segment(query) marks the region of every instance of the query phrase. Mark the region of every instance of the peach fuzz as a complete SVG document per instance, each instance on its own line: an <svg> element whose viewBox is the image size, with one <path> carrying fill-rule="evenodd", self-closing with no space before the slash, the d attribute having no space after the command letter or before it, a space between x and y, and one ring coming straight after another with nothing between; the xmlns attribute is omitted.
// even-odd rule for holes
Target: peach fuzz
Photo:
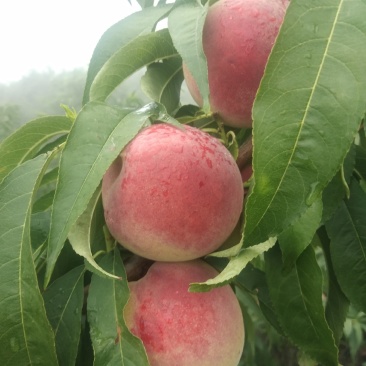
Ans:
<svg viewBox="0 0 366 366"><path fill-rule="evenodd" d="M289 2L285 0L220 0L209 8L204 25L202 43L207 60L211 110L219 115L226 124L235 127L252 127L252 117L251 113L254 100L269 56L283 20ZM196 83L186 66L184 64L183 69L188 88L194 100L201 106L203 102Z"/></svg>
<svg viewBox="0 0 366 366"><path fill-rule="evenodd" d="M202 260L173 263L155 262L143 278L135 282L130 283L131 296L124 310L124 315L127 325L131 332L141 339L145 347L151 366L237 366L241 356L244 345L244 323L239 303L230 285L214 289L209 292L195 293L188 292L189 283L205 281L217 275L216 270Z"/></svg>
<svg viewBox="0 0 366 366"><path fill-rule="evenodd" d="M230 234L238 221L242 210L244 192L240 172L232 156L220 141L199 129L187 126L180 128L166 124L155 124L141 131L127 146L105 174L102 185L102 196L107 226L116 240L132 252L148 259L164 261L183 261L201 257L219 248Z"/></svg>

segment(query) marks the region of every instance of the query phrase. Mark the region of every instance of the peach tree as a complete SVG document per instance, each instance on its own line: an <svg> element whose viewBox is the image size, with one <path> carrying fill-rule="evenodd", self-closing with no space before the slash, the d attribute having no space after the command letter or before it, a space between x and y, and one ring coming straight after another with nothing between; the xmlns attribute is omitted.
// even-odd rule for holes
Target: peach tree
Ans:
<svg viewBox="0 0 366 366"><path fill-rule="evenodd" d="M239 302L245 330L245 346L239 364L255 364L256 336L254 323L259 314L267 320L269 328L295 346L300 365L336 365L340 364L339 350L348 311L366 312L366 138L364 126L366 107L366 3L362 0L221 0L217 2L178 0L171 5L163 1L139 0L141 10L111 26L102 36L91 57L80 112L64 106L65 114L40 117L24 125L0 143L0 365L148 365L151 360L145 340L132 330L130 290L143 286L127 284L143 278L153 265L151 259L135 255L112 235L106 222L101 191L103 177L119 156L142 131L157 123L170 125L179 130L194 128L209 134L229 152L243 181L244 198L238 194L241 211L235 228L223 238L218 249L201 257L213 267L210 278L189 281L182 297L211 294L224 289ZM112 103L110 97L127 78L144 69L140 87L151 101L141 108L123 108ZM212 332L210 347L223 351L232 350L237 332L223 325ZM186 327L199 332L195 315L184 312L177 330L187 335ZM179 207L180 228L186 228L181 192L170 192L170 200ZM219 194L227 198L233 193L228 187L225 192L215 188L199 205L206 207ZM184 78L197 104L185 101L181 94ZM146 199L132 221L138 225L146 213L150 201ZM192 359L187 348L189 364L215 364L215 360ZM145 176L132 196L145 195ZM164 286L164 296L177 287L168 274L171 285ZM167 165L177 168L182 166L167 158ZM236 357L229 355L222 365L229 365ZM235 122L225 120L232 110L235 115ZM245 118L236 114L245 105ZM211 16L221 1L225 6ZM156 209L156 216L160 221L163 210ZM220 225L228 219L224 211ZM211 212L203 210L202 216L209 216ZM212 224L211 229L216 230L219 224ZM166 323L176 321L173 315Z"/></svg>

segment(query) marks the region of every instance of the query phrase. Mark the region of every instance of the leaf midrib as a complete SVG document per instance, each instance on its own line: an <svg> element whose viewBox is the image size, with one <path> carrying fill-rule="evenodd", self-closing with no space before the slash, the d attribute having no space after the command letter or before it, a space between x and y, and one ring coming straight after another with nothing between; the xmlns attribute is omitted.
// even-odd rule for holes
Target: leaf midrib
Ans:
<svg viewBox="0 0 366 366"><path fill-rule="evenodd" d="M315 91L321 74L321 72L324 67L325 60L328 55L328 51L333 37L334 31L336 27L339 16L344 0L340 0L338 8L333 25L328 40L322 60L312 88L311 87L311 91L308 102L306 106L304 115L301 121L299 131L296 138L292 152L287 165L282 176L278 185L267 207L264 211L262 215L258 220L256 226L258 226L263 219L266 214L271 206L285 178L287 172L290 166L295 154L296 148L298 144L305 122L306 118L308 114L309 108L314 96Z"/></svg>

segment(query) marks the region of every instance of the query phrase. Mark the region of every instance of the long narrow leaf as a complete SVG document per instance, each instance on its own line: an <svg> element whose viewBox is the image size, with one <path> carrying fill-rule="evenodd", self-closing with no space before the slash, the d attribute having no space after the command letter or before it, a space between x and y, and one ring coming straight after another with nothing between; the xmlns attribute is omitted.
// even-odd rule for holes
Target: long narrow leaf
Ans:
<svg viewBox="0 0 366 366"><path fill-rule="evenodd" d="M343 334L343 330L349 308L350 303L340 287L334 271L333 264L331 260L330 249L330 240L327 235L324 225L319 231L319 238L321 242L325 259L327 264L328 280L328 286L326 306L325 313L327 321L334 335L337 344L338 344Z"/></svg>
<svg viewBox="0 0 366 366"><path fill-rule="evenodd" d="M330 247L330 252L335 274L343 291L355 306L366 313L366 208L366 194L355 180L350 185L351 191L350 199L344 202L336 212L330 221L326 223L326 228L331 240Z"/></svg>
<svg viewBox="0 0 366 366"><path fill-rule="evenodd" d="M110 58L103 66L95 78L90 88L90 100L93 101L97 100L104 101L122 81L143 67L149 64L162 59L173 57L178 55L173 45L168 31L164 28L163 30L140 36L123 47Z"/></svg>
<svg viewBox="0 0 366 366"><path fill-rule="evenodd" d="M348 186L350 183L351 178L355 165L356 146L352 145L350 150L347 155L340 169L332 179L323 192L322 197L323 205L322 224L329 220L347 195Z"/></svg>
<svg viewBox="0 0 366 366"><path fill-rule="evenodd" d="M151 99L164 105L169 113L171 113L177 109L179 105L181 86L183 79L182 66L182 62L180 58L172 58L163 61L154 63L148 66L147 71L141 80L141 86L146 95L150 97Z"/></svg>
<svg viewBox="0 0 366 366"><path fill-rule="evenodd" d="M89 202L87 208L81 216L80 216L72 227L68 235L68 238L75 252L80 255L84 257L89 264L88 269L97 274L103 276L110 277L114 279L121 279L117 276L113 275L109 273L99 266L97 262L94 259L91 246L92 246L92 239L91 237L92 233L93 219L96 207L98 203L101 194L101 190L99 188L93 195L91 200Z"/></svg>
<svg viewBox="0 0 366 366"><path fill-rule="evenodd" d="M210 108L209 105L209 97L208 78L207 63L202 44L202 36L205 19L208 10L209 2L207 2L205 6L201 6L199 2L183 2L173 10L168 17L169 25L169 30L173 40L174 45L179 52L191 73L196 81L204 102L203 109L208 112Z"/></svg>
<svg viewBox="0 0 366 366"><path fill-rule="evenodd" d="M39 289L32 255L30 239L30 223L31 205L35 190L47 162L46 156L42 155L20 165L5 177L0 186L0 322L0 359L2 365L57 365L57 361L53 333L47 318L42 298Z"/></svg>
<svg viewBox="0 0 366 366"><path fill-rule="evenodd" d="M51 324L55 334L57 355L60 366L74 365L76 360L81 329L81 315L84 297L84 285L83 281L85 268L82 266L77 267L53 282L46 290L43 294L48 318Z"/></svg>
<svg viewBox="0 0 366 366"><path fill-rule="evenodd" d="M322 274L316 260L313 248L309 246L302 253L298 259L294 268L285 274L282 270L281 250L277 246L265 254L266 266L266 273L270 296L276 312L276 316L283 331L294 344L321 364L329 366L338 366L338 350L334 342L333 335L325 319L325 315L322 300Z"/></svg>
<svg viewBox="0 0 366 366"><path fill-rule="evenodd" d="M94 366L114 365L137 366L148 366L147 357L143 346L140 340L131 334L125 324L123 317L123 310L129 296L127 281L113 280L101 277L94 274L90 286L88 300L88 320L90 324L90 330L95 355ZM100 264L110 272L119 277L126 278L121 258L118 249L104 257Z"/></svg>
<svg viewBox="0 0 366 366"><path fill-rule="evenodd" d="M83 105L89 101L89 93L91 85L95 77L103 66L113 54L117 52L121 48L125 47L129 43L140 36L150 33L157 22L160 19L172 8L172 5L165 5L163 6L147 8L133 14L110 27L102 36L95 48L89 65L83 100Z"/></svg>
<svg viewBox="0 0 366 366"><path fill-rule="evenodd" d="M366 148L362 146L356 146L356 165L355 167L358 172L362 177L365 181L366 179Z"/></svg>
<svg viewBox="0 0 366 366"><path fill-rule="evenodd" d="M249 248L242 249L240 253L234 257L231 258L228 264L221 273L214 278L202 283L194 283L190 284L189 291L195 292L199 292L208 291L216 287L224 286L240 274L240 273L246 266L249 262L258 256L262 254L274 246L276 242L276 238L271 238L265 242Z"/></svg>
<svg viewBox="0 0 366 366"><path fill-rule="evenodd" d="M69 231L76 220L85 210L89 201L99 184L105 172L127 143L145 126L149 124L149 116L158 115L161 106L154 104L150 105L145 108L131 113L113 108L103 103L95 102L89 102L79 114L70 133L61 157L59 172L59 178L56 189L52 214L45 282L48 283L59 254L67 237ZM103 128L98 127L103 124Z"/></svg>
<svg viewBox="0 0 366 366"><path fill-rule="evenodd" d="M305 212L305 213L301 216L291 225L280 234L278 238L282 253L284 265L284 270L287 270L294 266L297 259L310 243L315 234L316 231L320 225L320 223L322 216L322 202L319 197Z"/></svg>
<svg viewBox="0 0 366 366"><path fill-rule="evenodd" d="M270 236L276 236L281 232L320 197L321 193L340 167L351 145L366 110L366 77L364 61L366 57L366 3L361 0L321 0L317 1L295 0L290 3L284 23L267 65L266 71L256 98L253 111L253 146L254 187L246 205L246 220L244 240L244 246L252 245L264 241Z"/></svg>
<svg viewBox="0 0 366 366"><path fill-rule="evenodd" d="M18 165L34 156L38 149L49 140L58 135L68 133L73 123L66 117L62 116L47 116L29 122L17 130L0 144L0 182L5 175Z"/></svg>

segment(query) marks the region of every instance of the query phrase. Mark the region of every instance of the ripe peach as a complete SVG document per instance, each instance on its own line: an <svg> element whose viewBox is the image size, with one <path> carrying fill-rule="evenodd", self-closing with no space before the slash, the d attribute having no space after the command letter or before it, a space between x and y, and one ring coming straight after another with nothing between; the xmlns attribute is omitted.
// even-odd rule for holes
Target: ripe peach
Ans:
<svg viewBox="0 0 366 366"><path fill-rule="evenodd" d="M220 0L209 8L203 31L203 47L207 60L211 110L219 114L226 124L235 127L251 127L252 121L251 111L258 87L264 72L265 66L283 20L289 0ZM195 101L202 107L202 98L199 92L197 85L188 69L185 65L183 69L187 85Z"/></svg>
<svg viewBox="0 0 366 366"><path fill-rule="evenodd" d="M237 298L229 285L203 293L194 293L188 292L189 283L205 281L217 275L216 270L202 260L172 263L162 262L155 262L150 268L146 276L136 282L130 282L131 295L124 311L126 323L131 332L141 339L146 349L149 361L152 366L213 366L237 366L244 346L244 325L241 311Z"/></svg>
<svg viewBox="0 0 366 366"><path fill-rule="evenodd" d="M189 126L176 127L166 124L156 124L141 131L127 146L109 169L103 178L102 193L106 222L111 234L124 246L136 254L149 259L164 261L181 261L193 259L203 256L217 249L231 233L240 217L243 201L243 189L240 172L232 156L220 141L206 133Z"/></svg>

